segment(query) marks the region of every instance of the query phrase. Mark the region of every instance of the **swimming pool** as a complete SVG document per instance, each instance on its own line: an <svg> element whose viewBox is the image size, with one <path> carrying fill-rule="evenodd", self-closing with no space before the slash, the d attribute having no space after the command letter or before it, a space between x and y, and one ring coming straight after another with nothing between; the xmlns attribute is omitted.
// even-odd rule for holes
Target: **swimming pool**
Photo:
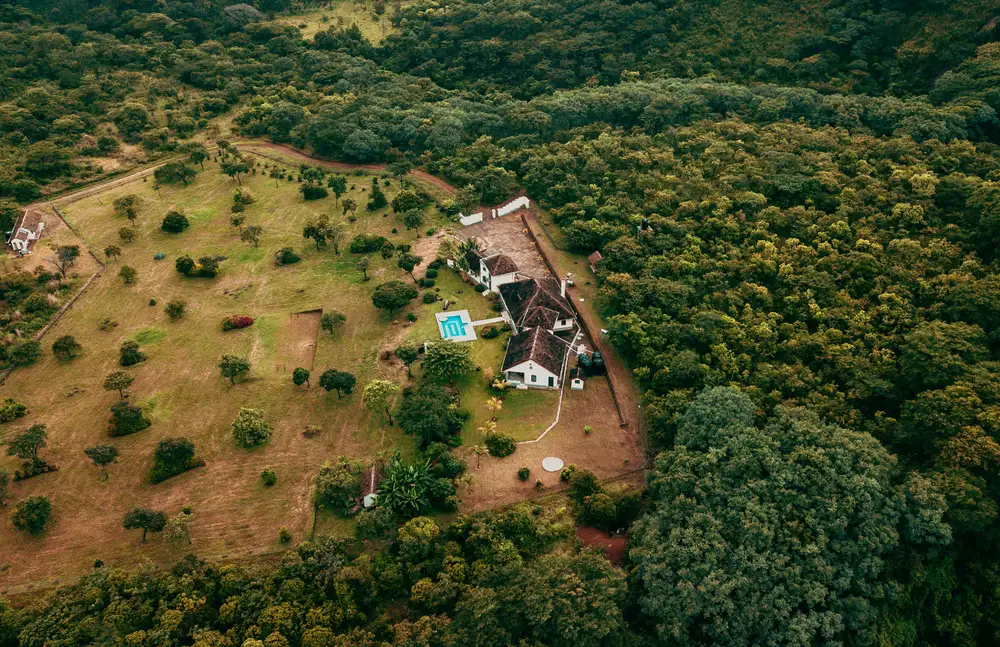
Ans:
<svg viewBox="0 0 1000 647"><path fill-rule="evenodd" d="M436 313L436 317L441 338L452 341L472 341L477 338L472 323L470 316L467 310L461 310L450 312L442 312Z"/></svg>
<svg viewBox="0 0 1000 647"><path fill-rule="evenodd" d="M462 321L462 317L458 315L451 315L439 321L443 338L461 337L465 336L465 332L466 324Z"/></svg>

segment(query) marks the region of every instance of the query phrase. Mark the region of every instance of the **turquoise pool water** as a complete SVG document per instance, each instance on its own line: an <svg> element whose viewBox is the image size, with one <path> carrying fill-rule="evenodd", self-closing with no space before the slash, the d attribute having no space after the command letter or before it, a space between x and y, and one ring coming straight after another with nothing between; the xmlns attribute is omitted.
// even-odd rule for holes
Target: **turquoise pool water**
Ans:
<svg viewBox="0 0 1000 647"><path fill-rule="evenodd" d="M462 320L462 317L458 315L452 315L441 320L440 325L443 338L462 337L466 335L465 329L466 325Z"/></svg>

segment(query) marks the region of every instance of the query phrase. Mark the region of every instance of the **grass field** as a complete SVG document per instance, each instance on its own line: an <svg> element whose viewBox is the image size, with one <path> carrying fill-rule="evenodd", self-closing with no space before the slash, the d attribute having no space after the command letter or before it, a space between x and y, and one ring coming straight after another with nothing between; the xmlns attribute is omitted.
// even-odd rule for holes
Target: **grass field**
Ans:
<svg viewBox="0 0 1000 647"><path fill-rule="evenodd" d="M334 0L327 9L299 13L279 17L274 21L298 27L303 39L312 39L316 33L331 28L348 28L352 25L357 25L363 36L373 44L380 44L393 29L388 9L381 17L372 10L372 3L358 3L346 0Z"/></svg>
<svg viewBox="0 0 1000 647"><path fill-rule="evenodd" d="M118 196L134 192L143 199L138 221L139 237L102 274L45 338L46 356L35 365L14 372L0 393L27 403L31 414L1 432L39 422L49 425L49 445L42 453L61 470L12 486L13 502L31 494L46 494L54 500L51 528L42 538L26 538L6 524L0 535L0 585L51 585L54 574L78 573L99 558L111 564L130 564L140 557L167 561L192 547L144 546L121 528L121 516L135 505L175 512L185 505L194 508L193 545L205 557L232 557L276 548L278 527L288 526L300 540L311 526L310 482L321 462L343 455L361 459L385 448L413 454L413 443L363 407L359 390L373 377L404 378L393 364L377 360L380 347L394 347L411 329L399 314L391 319L371 305L370 292L381 280L409 278L391 262L372 254L369 283L354 267L357 256L317 249L301 237L302 223L322 212L334 212L334 198L304 203L296 183L249 175L242 182L259 200L247 209L247 224L260 224L265 230L258 249L240 242L237 230L227 223L234 183L210 163L188 187L166 186L154 192L152 179L130 183L68 205L62 210L90 248L98 250L118 241L117 231L128 222L113 215L110 203ZM133 368L132 402L141 403L154 423L147 431L113 441L122 453L106 481L82 453L84 448L109 441L105 431L109 408L118 395L102 390L103 376L117 368L118 348L127 338L139 341L150 359ZM190 436L207 465L155 486L146 483L154 444L170 436ZM319 388L295 388L290 379L300 347L315 344L314 375L329 367L350 371L358 377L358 390L341 400ZM270 444L251 452L236 447L229 425L243 405L264 409L274 431ZM210 253L228 256L217 279L185 279L175 271L174 260L185 252L196 258ZM316 326L300 325L291 315L320 308L344 311L348 321L340 333L309 339ZM382 233L397 241L413 240L415 233L392 235L390 229L403 226L386 210L371 214L361 209L349 235L364 231ZM233 386L219 375L217 364L223 352L249 356L253 367L247 379ZM58 363L47 350L53 339L71 333L84 347L83 353L70 363ZM189 229L178 235L161 232L159 222L169 208L182 209L192 221ZM222 333L221 319L237 312L253 315L257 321L247 329ZM304 258L297 265L275 267L272 254L285 245L295 247ZM366 203L369 175L351 175L349 196ZM187 302L187 316L172 323L162 307L176 297ZM262 488L258 476L265 467L274 467L280 481L273 489ZM116 273L126 264L138 269L138 283L125 286ZM432 319L434 307L414 302L419 324ZM108 316L118 323L112 331L101 331L98 323ZM308 425L322 430L312 439L301 435ZM385 189L390 200L399 189L395 181ZM13 469L15 463L4 456L2 466ZM421 187L435 196L438 187Z"/></svg>

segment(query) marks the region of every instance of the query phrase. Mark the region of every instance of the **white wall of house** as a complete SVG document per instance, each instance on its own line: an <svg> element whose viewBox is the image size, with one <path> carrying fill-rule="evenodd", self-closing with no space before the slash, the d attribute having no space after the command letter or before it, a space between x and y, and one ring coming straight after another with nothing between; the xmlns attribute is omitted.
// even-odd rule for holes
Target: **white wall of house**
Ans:
<svg viewBox="0 0 1000 647"><path fill-rule="evenodd" d="M553 331L557 332L569 329L573 327L574 323L574 319L570 318L564 319L557 319L553 327Z"/></svg>
<svg viewBox="0 0 1000 647"><path fill-rule="evenodd" d="M511 283L517 280L517 274L513 272L491 277L491 282L488 284L492 292L499 293L499 287L504 284Z"/></svg>
<svg viewBox="0 0 1000 647"><path fill-rule="evenodd" d="M559 376L555 374L533 361L526 361L512 367L505 371L505 376L508 382L515 383L521 383L532 388L559 388L560 384ZM512 374L523 374L523 379L518 375Z"/></svg>

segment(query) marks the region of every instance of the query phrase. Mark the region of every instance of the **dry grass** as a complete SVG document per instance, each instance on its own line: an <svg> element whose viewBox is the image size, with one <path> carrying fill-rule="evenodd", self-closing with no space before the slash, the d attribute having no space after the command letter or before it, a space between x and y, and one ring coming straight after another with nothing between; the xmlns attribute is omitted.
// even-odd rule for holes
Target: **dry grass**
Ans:
<svg viewBox="0 0 1000 647"><path fill-rule="evenodd" d="M334 212L333 198L304 203L296 183L249 176L243 183L259 199L247 212L248 224L261 224L265 230L259 249L246 246L227 222L234 184L210 163L189 187L164 187L156 194L152 180L138 180L65 206L64 212L90 247L101 251L127 222L112 215L111 202L120 195L136 192L144 201L139 219L140 234L45 338L45 347L62 334L73 334L84 347L82 355L70 363L58 363L49 353L33 367L16 371L0 391L1 397L14 397L30 406L30 415L3 430L4 434L37 421L49 425L49 446L43 452L61 471L13 485L12 504L33 493L52 497L54 513L50 529L40 538L28 538L5 523L0 537L0 588L8 591L53 584L58 578L80 574L99 558L112 565L134 565L148 559L163 564L192 549L209 558L229 558L276 549L278 527L285 525L301 538L311 526L310 481L318 465L341 454L360 458L389 447L412 453L413 443L363 408L359 388L374 377L398 377L393 367L376 359L380 340L402 328L371 307L370 292L379 281L407 277L390 262L372 255L372 282L364 283L351 255L317 250L301 237L303 222L321 212ZM132 400L143 405L154 423L147 431L114 441L122 453L106 480L82 453L84 448L109 441L105 431L109 408L117 396L102 389L103 376L117 368L118 348L125 339L140 339L149 360L133 369ZM320 308L346 312L348 324L334 336L321 332L315 344L315 375L331 366L357 374L359 391L342 400L317 388L295 388L290 379L293 361L287 345L302 343L300 330L289 343L290 314ZM123 514L134 506L148 506L174 514L184 505L194 508L193 545L171 548L157 542L146 545L120 527ZM153 487L146 480L155 443L168 436L191 437L207 465ZM264 409L275 432L269 444L252 452L238 449L228 427L243 405ZM228 255L217 279L184 279L174 270L174 260L183 253ZM222 353L249 355L254 366L247 380L232 386L218 374L217 363ZM394 217L362 212L350 232L371 231L386 234L399 224ZM193 222L187 231L176 236L159 231L159 222L169 208L181 208ZM243 312L258 318L253 327L221 333L222 317ZM272 254L286 244L298 248L304 259L296 265L276 268ZM179 322L170 322L162 307L174 297L187 301L187 315ZM364 204L371 176L349 176L356 188L349 194ZM138 269L139 283L127 287L116 275L123 263ZM264 467L274 467L280 482L265 490L258 480ZM115 318L119 327L105 333L97 328L102 317ZM307 424L323 429L314 439L302 438ZM429 306L413 303L421 319L432 317ZM394 181L386 190L390 199L399 188ZM0 465L13 469L14 462L4 456ZM167 254L165 260L153 261L155 251ZM411 239L412 234L392 236L394 240Z"/></svg>
<svg viewBox="0 0 1000 647"><path fill-rule="evenodd" d="M376 15L370 2L359 3L346 0L337 0L332 2L330 8L278 17L275 21L297 27L303 39L312 39L316 33L332 28L348 28L353 25L357 25L363 36L373 44L378 46L393 29L390 16L391 8L387 8L386 12L380 16Z"/></svg>

